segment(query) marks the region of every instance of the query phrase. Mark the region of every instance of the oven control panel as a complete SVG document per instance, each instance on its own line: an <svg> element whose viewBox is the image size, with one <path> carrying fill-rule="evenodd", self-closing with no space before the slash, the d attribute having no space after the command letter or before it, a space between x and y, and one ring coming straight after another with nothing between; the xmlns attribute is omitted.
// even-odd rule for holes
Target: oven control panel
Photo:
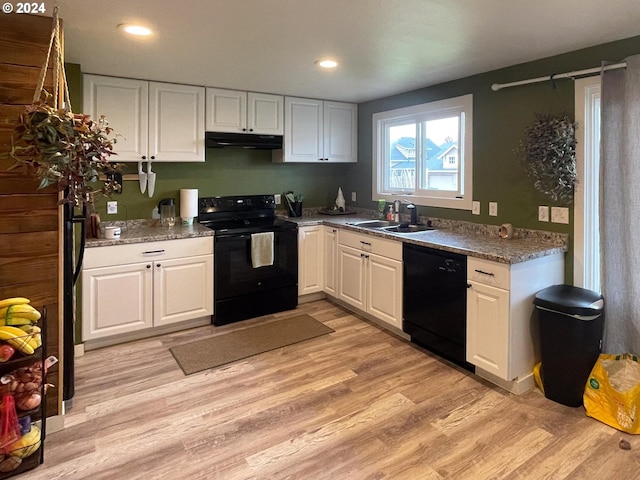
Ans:
<svg viewBox="0 0 640 480"><path fill-rule="evenodd" d="M274 195L249 195L247 196L229 196L203 197L199 198L199 213L204 213L248 211L267 209L275 209L275 199Z"/></svg>

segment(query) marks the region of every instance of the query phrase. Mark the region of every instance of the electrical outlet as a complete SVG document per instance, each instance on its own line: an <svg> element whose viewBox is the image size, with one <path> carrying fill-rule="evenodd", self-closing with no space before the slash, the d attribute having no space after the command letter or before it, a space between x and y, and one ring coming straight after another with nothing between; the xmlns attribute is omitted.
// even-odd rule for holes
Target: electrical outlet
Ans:
<svg viewBox="0 0 640 480"><path fill-rule="evenodd" d="M539 206L538 209L538 221L545 222L549 222L549 207L547 206Z"/></svg>
<svg viewBox="0 0 640 480"><path fill-rule="evenodd" d="M274 196L275 204L277 205L281 204L281 194L274 194Z"/></svg>
<svg viewBox="0 0 640 480"><path fill-rule="evenodd" d="M472 204L472 214L475 215L480 215L480 202L478 201L473 201Z"/></svg>
<svg viewBox="0 0 640 480"><path fill-rule="evenodd" d="M498 203L496 202L489 202L489 215L492 216L497 216L498 214Z"/></svg>
<svg viewBox="0 0 640 480"><path fill-rule="evenodd" d="M356 192L354 191L355 192L351 192L351 200L352 202L356 202Z"/></svg>
<svg viewBox="0 0 640 480"><path fill-rule="evenodd" d="M551 207L551 221L554 223L569 224L569 209L566 207Z"/></svg>
<svg viewBox="0 0 640 480"><path fill-rule="evenodd" d="M117 214L118 210L117 203L117 201L108 201L107 204L107 214Z"/></svg>

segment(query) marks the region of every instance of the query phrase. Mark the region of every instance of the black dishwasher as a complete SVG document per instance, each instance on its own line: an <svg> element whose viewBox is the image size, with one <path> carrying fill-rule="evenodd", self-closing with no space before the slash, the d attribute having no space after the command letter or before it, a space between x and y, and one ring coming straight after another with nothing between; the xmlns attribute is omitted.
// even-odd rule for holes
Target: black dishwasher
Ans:
<svg viewBox="0 0 640 480"><path fill-rule="evenodd" d="M411 341L439 355L468 370L474 371L474 366L466 362L466 294L467 287L466 256L405 243L403 247L404 274L403 283L403 331L411 336Z"/></svg>

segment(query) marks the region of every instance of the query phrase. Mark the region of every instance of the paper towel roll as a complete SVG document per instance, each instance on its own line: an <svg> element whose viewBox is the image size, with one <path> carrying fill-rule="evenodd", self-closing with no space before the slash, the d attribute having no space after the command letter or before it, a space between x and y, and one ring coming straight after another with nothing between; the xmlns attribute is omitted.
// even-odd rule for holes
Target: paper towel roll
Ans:
<svg viewBox="0 0 640 480"><path fill-rule="evenodd" d="M191 225L193 222L193 218L198 216L198 189L180 189L180 215L183 225Z"/></svg>

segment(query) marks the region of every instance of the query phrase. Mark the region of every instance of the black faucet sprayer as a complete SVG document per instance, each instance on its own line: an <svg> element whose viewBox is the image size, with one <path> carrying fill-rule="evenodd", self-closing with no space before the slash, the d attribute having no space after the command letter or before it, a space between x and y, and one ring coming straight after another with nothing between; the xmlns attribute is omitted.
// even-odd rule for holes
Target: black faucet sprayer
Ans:
<svg viewBox="0 0 640 480"><path fill-rule="evenodd" d="M412 203L408 203L407 206L408 211L409 209L410 215L410 223L411 225L415 225L418 223L417 218L417 210L416 206Z"/></svg>

